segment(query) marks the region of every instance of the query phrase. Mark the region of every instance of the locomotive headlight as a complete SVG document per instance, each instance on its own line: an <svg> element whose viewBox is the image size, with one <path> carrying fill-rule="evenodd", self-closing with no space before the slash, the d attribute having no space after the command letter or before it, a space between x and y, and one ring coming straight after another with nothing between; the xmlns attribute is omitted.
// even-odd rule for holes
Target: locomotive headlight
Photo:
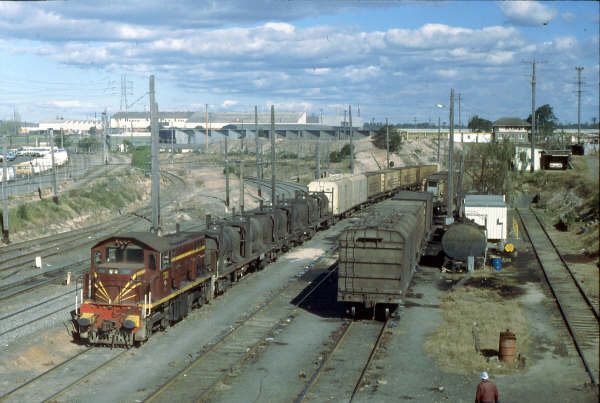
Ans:
<svg viewBox="0 0 600 403"><path fill-rule="evenodd" d="M117 269L109 269L109 274L118 274L119 272L119 270Z"/></svg>

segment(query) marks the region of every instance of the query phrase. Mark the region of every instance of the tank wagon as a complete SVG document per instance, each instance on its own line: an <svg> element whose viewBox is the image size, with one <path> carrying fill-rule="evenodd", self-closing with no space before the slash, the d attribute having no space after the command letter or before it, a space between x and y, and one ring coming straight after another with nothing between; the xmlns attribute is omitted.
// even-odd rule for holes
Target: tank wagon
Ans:
<svg viewBox="0 0 600 403"><path fill-rule="evenodd" d="M317 231L329 227L337 218L380 198L379 194L369 197L366 175L335 177L322 181L335 190L328 194L321 187L317 193L297 193L293 198L284 200L274 206L261 206L255 210L217 220L207 216L205 230L196 232L179 232L162 236L147 232L131 232L104 238L92 247L90 269L81 280L81 293L76 300L76 308L72 313L75 338L83 343L128 346L146 341L154 331L161 330L186 317L193 308L201 306L224 292L247 273L261 269L291 247L301 244ZM391 195L392 189L386 190L384 179L379 176L385 195Z"/></svg>
<svg viewBox="0 0 600 403"><path fill-rule="evenodd" d="M348 312L355 316L358 310L364 308L372 311L374 317L379 310L386 318L396 305L402 302L414 273L416 266L429 238L432 227L432 195L427 192L419 192L401 191L391 199L372 206L359 222L343 231L339 237L338 300L347 304Z"/></svg>

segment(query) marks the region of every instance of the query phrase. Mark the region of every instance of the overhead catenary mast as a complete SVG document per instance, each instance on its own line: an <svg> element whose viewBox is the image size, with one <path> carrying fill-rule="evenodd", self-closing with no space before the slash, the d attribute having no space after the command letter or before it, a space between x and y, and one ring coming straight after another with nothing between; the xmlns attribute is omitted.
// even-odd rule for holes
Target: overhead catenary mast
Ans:
<svg viewBox="0 0 600 403"><path fill-rule="evenodd" d="M350 165L351 173L354 174L354 160L353 139L353 135L352 118L351 105L349 105L348 113L349 115L350 136Z"/></svg>
<svg viewBox="0 0 600 403"><path fill-rule="evenodd" d="M271 178L271 199L272 207L275 208L276 206L276 178L275 174L276 170L275 164L276 165L275 139L276 134L275 131L275 118L274 105L271 105L271 140L271 171L272 169Z"/></svg>
<svg viewBox="0 0 600 403"><path fill-rule="evenodd" d="M151 128L151 137L152 141L151 154L151 187L152 209L152 226L151 231L158 234L160 226L160 177L159 148L159 143L158 139L159 135L157 117L158 119L158 106L155 101L155 86L154 75L150 75L149 81L149 85Z"/></svg>
<svg viewBox="0 0 600 403"><path fill-rule="evenodd" d="M260 165L262 162L262 158L260 158L259 149L259 135L258 123L257 106L256 104L254 109L255 115L255 131L256 153L256 164L258 184L258 197L262 197L261 185L262 179L260 174L261 170L260 169Z"/></svg>

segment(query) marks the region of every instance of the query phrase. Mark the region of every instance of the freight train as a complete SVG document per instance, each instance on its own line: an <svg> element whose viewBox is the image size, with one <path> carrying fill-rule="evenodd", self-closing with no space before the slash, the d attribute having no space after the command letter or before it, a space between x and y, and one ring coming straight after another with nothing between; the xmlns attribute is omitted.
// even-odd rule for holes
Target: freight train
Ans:
<svg viewBox="0 0 600 403"><path fill-rule="evenodd" d="M101 240L92 247L90 270L83 276L80 299L72 316L75 338L84 343L128 346L145 342L154 331L165 328L182 319L194 308L209 302L249 272L260 270L280 254L308 239L317 231L328 227L338 218L388 196L395 191L418 187L423 177L434 171L436 165L394 169L366 174L339 177L317 181L320 185L309 184L309 188L313 193L298 192L293 198L284 200L272 206L261 206L255 210L217 220L207 216L205 230L196 232L178 232L162 236L147 232L134 232L111 236ZM345 199L353 194L353 186L363 189L357 198L346 204ZM331 188L327 187L324 183L332 183Z"/></svg>

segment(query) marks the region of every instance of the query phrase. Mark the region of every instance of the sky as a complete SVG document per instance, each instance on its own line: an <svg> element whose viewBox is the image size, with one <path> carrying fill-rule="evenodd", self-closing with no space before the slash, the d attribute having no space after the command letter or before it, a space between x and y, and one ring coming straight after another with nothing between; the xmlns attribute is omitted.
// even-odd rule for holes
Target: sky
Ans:
<svg viewBox="0 0 600 403"><path fill-rule="evenodd" d="M493 121L505 116L526 118L531 113L531 84L532 60L536 59L536 106L550 103L560 123L577 122L577 66L582 66L582 122L590 122L599 115L599 2L476 1L276 0L175 0L171 2L148 0L75 0L42 2L0 2L0 119L12 119L14 109L24 121L37 122L62 116L66 119L84 119L124 110L147 111L149 75L155 75L157 102L161 111L203 111L207 103L210 111L251 111L256 104L260 110L303 111L313 114L335 115L352 104L354 117L360 111L363 121L426 122L449 121L450 89L456 90L455 120L458 124L458 95L461 100L460 119L464 125L474 114Z"/></svg>

